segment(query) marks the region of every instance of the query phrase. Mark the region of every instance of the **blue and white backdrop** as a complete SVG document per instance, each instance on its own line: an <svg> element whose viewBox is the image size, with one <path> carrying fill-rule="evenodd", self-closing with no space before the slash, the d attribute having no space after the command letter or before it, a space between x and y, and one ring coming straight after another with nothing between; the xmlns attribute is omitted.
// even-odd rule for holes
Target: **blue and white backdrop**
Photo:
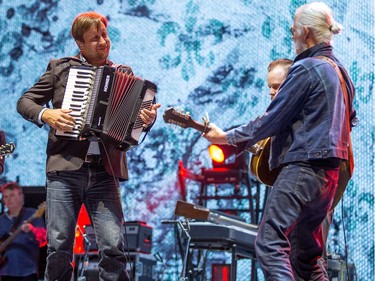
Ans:
<svg viewBox="0 0 375 281"><path fill-rule="evenodd" d="M178 160L183 159L186 167L199 173L200 168L210 166L207 153L208 143L194 130L178 130L163 123L161 115L168 106L178 106L188 111L196 120L208 113L211 121L226 129L243 123L263 113L269 101L266 79L267 65L271 60L283 57L294 58L294 50L289 30L296 7L311 1L297 0L239 0L227 1L209 0L205 1L191 0L170 1L166 0L119 0L115 1L31 0L0 1L0 101L1 107L0 126L6 133L8 141L13 141L17 147L13 157L7 159L3 180L19 180L21 185L30 186L45 185L45 150L48 128L39 128L23 120L16 112L16 102L25 90L30 87L44 71L50 58L75 55L78 51L70 35L70 26L76 14L90 10L95 10L109 17L109 32L112 42L111 60L130 65L137 75L155 82L158 87L157 99L162 105L158 120L143 144L129 152L130 180L121 185L125 219L145 221L154 228L154 252L159 252L168 266L163 280L176 280L181 264L175 250L173 234L169 226L161 225L159 220L172 217L176 200L182 198L177 180ZM358 1L324 0L332 8L336 18L344 27L343 34L334 37L335 53L347 68L356 88L355 105L361 121L352 133L356 162L355 174L345 194L342 208L337 208L330 238L334 243L336 252L343 253L347 244L349 261L356 265L358 280L373 280L374 276L374 76L374 1ZM247 264L238 280L249 280ZM187 183L187 189L194 193L195 185Z"/></svg>

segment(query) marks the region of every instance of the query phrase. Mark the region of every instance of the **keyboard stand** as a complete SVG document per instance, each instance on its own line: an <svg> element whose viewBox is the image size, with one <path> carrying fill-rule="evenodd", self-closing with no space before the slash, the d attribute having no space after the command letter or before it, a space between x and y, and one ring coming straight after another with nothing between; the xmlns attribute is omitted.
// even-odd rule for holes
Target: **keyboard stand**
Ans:
<svg viewBox="0 0 375 281"><path fill-rule="evenodd" d="M234 226L227 226L210 223L200 222L190 222L190 235L191 237L189 250L201 249L217 251L231 252L230 281L236 281L237 271L237 259L240 258L255 259L255 253L253 245L256 236L256 232L244 229L240 229ZM252 271L256 269L252 265Z"/></svg>

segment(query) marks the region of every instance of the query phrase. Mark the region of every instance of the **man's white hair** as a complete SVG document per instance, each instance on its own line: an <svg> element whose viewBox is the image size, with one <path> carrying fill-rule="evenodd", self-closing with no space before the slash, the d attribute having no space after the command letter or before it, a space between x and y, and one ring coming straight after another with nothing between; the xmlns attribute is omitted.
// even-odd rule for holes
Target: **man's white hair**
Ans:
<svg viewBox="0 0 375 281"><path fill-rule="evenodd" d="M311 2L313 3L306 4L299 7L296 12L296 16L295 20L297 25L304 26L308 27L311 31L315 39L319 43L325 42L327 43L331 43L333 34L337 34L341 32L342 28L341 24L337 23L333 17L332 11L325 3L321 2Z"/></svg>

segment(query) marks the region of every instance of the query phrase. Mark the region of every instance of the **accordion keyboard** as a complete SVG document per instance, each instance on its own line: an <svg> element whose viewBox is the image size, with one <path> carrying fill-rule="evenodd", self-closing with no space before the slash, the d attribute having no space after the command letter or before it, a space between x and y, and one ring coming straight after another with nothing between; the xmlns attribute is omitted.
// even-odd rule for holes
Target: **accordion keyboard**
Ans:
<svg viewBox="0 0 375 281"><path fill-rule="evenodd" d="M87 115L87 111L86 109L89 105L90 96L92 92L91 90L94 85L95 79L95 72L90 68L81 67L79 68L71 68L69 72L63 103L61 108L71 110L73 111L69 114L76 120L76 124L72 131L67 131L65 132L57 130L55 135L62 137L66 137L72 139L78 139L82 128L84 125Z"/></svg>

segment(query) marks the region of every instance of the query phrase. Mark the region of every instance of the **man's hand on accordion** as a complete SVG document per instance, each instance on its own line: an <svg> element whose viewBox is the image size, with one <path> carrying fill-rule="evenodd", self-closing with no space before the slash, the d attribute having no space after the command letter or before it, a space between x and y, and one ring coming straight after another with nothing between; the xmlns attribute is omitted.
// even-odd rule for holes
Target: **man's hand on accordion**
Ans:
<svg viewBox="0 0 375 281"><path fill-rule="evenodd" d="M158 104L153 104L150 110L146 109L142 109L140 112L140 117L144 124L143 127L146 128L152 124L155 120L157 112L157 109L162 105L157 103Z"/></svg>
<svg viewBox="0 0 375 281"><path fill-rule="evenodd" d="M48 109L43 112L43 113L41 117L42 121L47 124L51 127L57 130L66 131L71 131L75 125L75 119L71 116L68 114L72 111L71 110L63 109Z"/></svg>

